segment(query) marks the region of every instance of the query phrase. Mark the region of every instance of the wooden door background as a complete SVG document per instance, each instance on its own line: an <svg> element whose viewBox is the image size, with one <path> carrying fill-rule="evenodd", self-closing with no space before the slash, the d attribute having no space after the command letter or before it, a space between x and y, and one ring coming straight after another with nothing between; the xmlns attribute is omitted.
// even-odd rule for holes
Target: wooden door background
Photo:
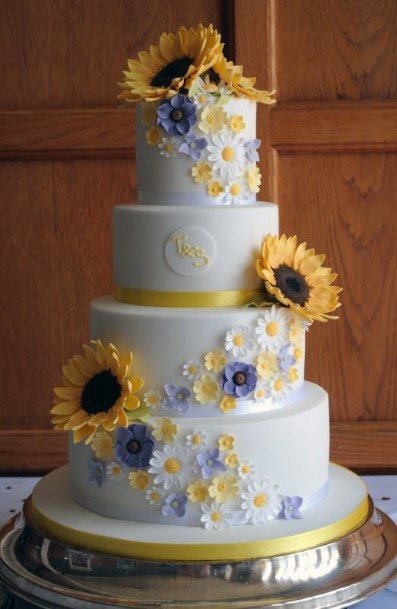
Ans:
<svg viewBox="0 0 397 609"><path fill-rule="evenodd" d="M257 75L259 86L278 90L278 106L270 112L261 109L258 133L265 143L262 155L265 180L262 197L279 202L282 231L297 235L328 255L327 262L340 272L343 306L339 323L315 324L308 339L307 378L323 385L331 393L332 459L360 470L392 470L397 468L397 406L394 392L396 369L395 298L397 145L396 4L395 0L166 0L0 0L0 64L3 70L0 91L1 300L0 461L1 471L38 472L53 468L67 460L65 435L50 429L48 411L63 362L87 340L89 300L112 290L110 216L114 204L134 200L134 113L116 109L117 82L127 59L157 40L163 30L173 31L180 25L213 22L226 39L228 55L244 65L247 75Z"/></svg>

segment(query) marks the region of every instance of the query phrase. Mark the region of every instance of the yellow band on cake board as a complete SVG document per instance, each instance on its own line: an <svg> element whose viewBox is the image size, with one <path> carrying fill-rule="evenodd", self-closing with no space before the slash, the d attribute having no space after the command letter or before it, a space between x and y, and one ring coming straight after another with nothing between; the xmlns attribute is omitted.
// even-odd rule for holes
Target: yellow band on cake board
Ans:
<svg viewBox="0 0 397 609"><path fill-rule="evenodd" d="M83 532L64 525L49 518L36 507L33 500L31 506L33 524L56 539L70 545L93 551L116 555L129 558L153 561L173 561L177 562L202 561L210 562L219 561L237 561L269 557L303 551L328 543L344 536L360 527L367 519L373 510L372 500L367 496L353 512L335 523L313 530L290 536L259 541L235 543L199 544L163 544L110 538L106 536Z"/></svg>
<svg viewBox="0 0 397 609"><path fill-rule="evenodd" d="M205 307L227 307L238 306L248 304L252 301L263 300L264 296L262 290L246 289L203 292L176 292L136 289L125 287L116 287L115 297L117 301L128 304L143 306L174 307L184 307L188 308Z"/></svg>

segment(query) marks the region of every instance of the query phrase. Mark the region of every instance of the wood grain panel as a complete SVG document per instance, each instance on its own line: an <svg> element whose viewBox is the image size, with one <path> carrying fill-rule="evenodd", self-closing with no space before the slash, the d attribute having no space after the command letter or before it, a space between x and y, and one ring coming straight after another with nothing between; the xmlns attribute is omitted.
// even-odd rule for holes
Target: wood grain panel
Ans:
<svg viewBox="0 0 397 609"><path fill-rule="evenodd" d="M1 393L0 426L10 428L49 426L48 410L52 397L52 388L58 380L61 368L66 358L79 350L88 337L88 305L92 298L112 291L111 236L111 214L114 204L134 199L133 163L128 161L83 161L71 161L66 163L59 162L1 163L0 170L5 214L0 215L0 231L3 251L0 273L3 289L0 320L3 359L0 381Z"/></svg>
<svg viewBox="0 0 397 609"><path fill-rule="evenodd" d="M135 154L135 113L133 108L123 109L91 108L93 109L65 109L18 111L19 110L0 111L0 123L2 127L0 134L0 160L32 159L36 160L105 158L109 159L124 158L133 158Z"/></svg>
<svg viewBox="0 0 397 609"><path fill-rule="evenodd" d="M275 47L276 81L279 99L283 101L314 100L329 100L388 99L397 97L397 39L396 35L397 15L397 3L393 0L271 0L275 7L275 27L277 34Z"/></svg>
<svg viewBox="0 0 397 609"><path fill-rule="evenodd" d="M331 428L331 461L357 470L393 472L397 472L397 424L380 422L359 423L332 423ZM67 462L67 433L58 431L41 429L0 430L0 474L15 473L26 473L30 474L43 473L59 467Z"/></svg>
<svg viewBox="0 0 397 609"><path fill-rule="evenodd" d="M0 89L0 107L22 109L64 107L72 108L115 105L118 91L116 84L122 77L122 71L126 65L126 58L136 56L137 52L156 42L163 31L174 31L179 25L192 26L201 21L221 27L223 22L223 0L197 0L191 3L184 0L116 0L19 0L15 2L0 0L0 64L3 69L2 85Z"/></svg>
<svg viewBox="0 0 397 609"><path fill-rule="evenodd" d="M306 376L326 388L331 393L332 418L339 421L370 420L390 420L397 418L397 401L395 393L397 368L394 327L395 311L396 276L394 269L397 254L395 201L391 195L397 192L396 154L348 154L330 155L281 156L279 160L279 206L282 230L289 234L297 233L299 240L307 240L318 252L327 252L327 263L339 272L338 284L344 287L341 297L343 305L338 323L315 324L308 335L307 364Z"/></svg>

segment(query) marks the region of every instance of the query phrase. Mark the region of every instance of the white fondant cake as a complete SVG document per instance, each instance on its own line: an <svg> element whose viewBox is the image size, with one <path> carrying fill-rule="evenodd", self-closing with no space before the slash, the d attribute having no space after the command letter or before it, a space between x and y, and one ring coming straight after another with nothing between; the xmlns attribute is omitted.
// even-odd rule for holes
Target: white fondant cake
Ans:
<svg viewBox="0 0 397 609"><path fill-rule="evenodd" d="M241 68L224 60L218 32L200 25L196 30L180 28L177 36L163 34L159 46L128 62L121 98L138 104L136 153L138 204L116 206L113 232L115 295L95 299L90 306L90 346L84 346L84 356L74 356L63 368L64 386L55 388L54 426L70 431L70 502L109 518L152 525L164 540L174 529L200 543L211 537L217 545L228 528L228 538L242 542L246 535L262 541L285 529L285 536L303 527L287 525L287 521L304 519L327 501L329 444L328 395L323 389L304 380L305 333L314 320L326 321L337 307L340 288L332 285L336 275L323 266L324 258L293 237L278 237L278 209L275 204L255 202L261 181L256 132L256 100L272 104L272 94L254 89L254 79L243 77ZM362 502L353 521L358 524L366 507ZM151 534L141 541L152 544Z"/></svg>

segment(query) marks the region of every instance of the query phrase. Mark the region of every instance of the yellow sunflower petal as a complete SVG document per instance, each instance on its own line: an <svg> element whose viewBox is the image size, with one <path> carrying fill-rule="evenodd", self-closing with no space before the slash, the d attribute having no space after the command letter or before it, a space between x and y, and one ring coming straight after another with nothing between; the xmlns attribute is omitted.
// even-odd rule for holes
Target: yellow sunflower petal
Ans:
<svg viewBox="0 0 397 609"><path fill-rule="evenodd" d="M73 400L78 399L81 395L81 387L55 387L53 392L57 395L56 396L65 400Z"/></svg>
<svg viewBox="0 0 397 609"><path fill-rule="evenodd" d="M128 411L132 411L138 409L140 405L140 400L137 396L132 394L125 398L124 406Z"/></svg>
<svg viewBox="0 0 397 609"><path fill-rule="evenodd" d="M72 401L62 402L54 405L51 410L50 409L51 414L62 415L70 415L77 411L80 407L80 403L77 399Z"/></svg>
<svg viewBox="0 0 397 609"><path fill-rule="evenodd" d="M75 414L71 416L67 422L65 422L65 424L64 429L69 430L77 429L78 428L85 424L86 424L87 420L88 417L86 412L81 409L79 409Z"/></svg>

